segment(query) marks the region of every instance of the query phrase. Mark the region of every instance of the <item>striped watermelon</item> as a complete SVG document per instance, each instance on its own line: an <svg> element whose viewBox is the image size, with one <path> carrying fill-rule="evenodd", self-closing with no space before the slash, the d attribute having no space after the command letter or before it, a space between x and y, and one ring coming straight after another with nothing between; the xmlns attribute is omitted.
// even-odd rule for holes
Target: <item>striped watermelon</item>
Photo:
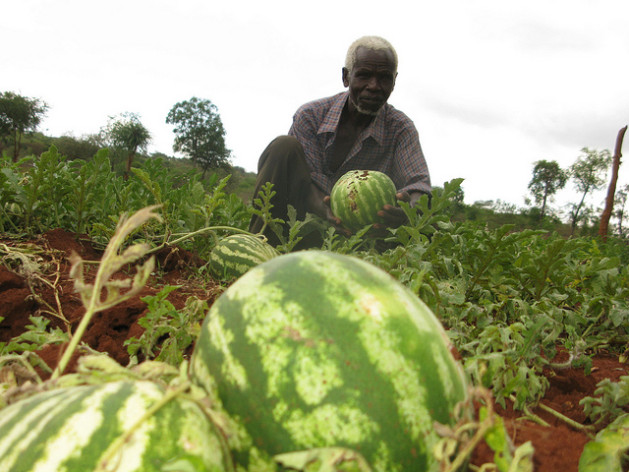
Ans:
<svg viewBox="0 0 629 472"><path fill-rule="evenodd" d="M129 439L123 437L145 414L149 408L164 397L164 390L157 384L146 381L118 382L99 385L82 386L46 391L20 401L0 411L0 470L13 472L32 471L69 472L102 470L118 472L180 470L221 472L234 470L223 440L212 423L193 401L176 397L139 424ZM105 459L108 448L122 440L121 447Z"/></svg>
<svg viewBox="0 0 629 472"><path fill-rule="evenodd" d="M214 248L209 257L209 266L210 270L215 277L223 280L227 280L239 277L257 265L279 255L276 249L259 237L247 234L234 234L221 239Z"/></svg>
<svg viewBox="0 0 629 472"><path fill-rule="evenodd" d="M274 455L312 448L343 447L359 451L377 472L432 471L438 468L430 450L438 439L432 423L452 424L454 404L467 399L466 384L460 367L450 354L448 337L436 317L415 295L385 272L360 259L323 251L303 251L280 256L249 271L222 294L213 305L204 322L191 359L191 378L219 401L224 409L241 427L241 443L249 447L234 448L234 456L241 465L258 470L274 470L261 464Z"/></svg>
<svg viewBox="0 0 629 472"><path fill-rule="evenodd" d="M352 231L356 231L369 224L384 222L377 214L385 204L396 205L396 187L392 180L384 173L370 170L352 170L343 175L335 184L330 194L330 206L333 214L341 219L343 225Z"/></svg>

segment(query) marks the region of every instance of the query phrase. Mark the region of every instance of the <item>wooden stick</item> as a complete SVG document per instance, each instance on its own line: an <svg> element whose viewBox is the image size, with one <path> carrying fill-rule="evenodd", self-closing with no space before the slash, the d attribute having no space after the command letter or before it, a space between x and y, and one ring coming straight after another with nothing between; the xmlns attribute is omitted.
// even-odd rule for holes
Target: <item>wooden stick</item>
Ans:
<svg viewBox="0 0 629 472"><path fill-rule="evenodd" d="M618 176L618 174L620 163L622 144L627 127L626 125L625 127L621 128L617 137L612 166L612 174L607 194L605 207L601 217L599 229L599 235L605 242L607 239L608 228L614 204L614 198Z"/></svg>

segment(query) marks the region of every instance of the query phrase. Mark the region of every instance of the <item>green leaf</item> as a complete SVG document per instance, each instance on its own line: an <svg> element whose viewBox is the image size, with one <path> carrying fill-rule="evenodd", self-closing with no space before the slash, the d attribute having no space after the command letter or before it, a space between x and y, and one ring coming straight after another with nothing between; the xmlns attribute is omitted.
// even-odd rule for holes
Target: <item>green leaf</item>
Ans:
<svg viewBox="0 0 629 472"><path fill-rule="evenodd" d="M513 446L506 432L502 418L498 415L494 415L494 424L485 434L484 438L487 444L494 452L494 461L500 472L507 472L509 469L509 465L513 459L512 452ZM482 422L487 416L487 411L486 407L481 407L479 411L479 418Z"/></svg>
<svg viewBox="0 0 629 472"><path fill-rule="evenodd" d="M578 469L579 472L622 472L622 465L623 455L629 451L629 414L625 414L597 434L595 439L586 444L580 458Z"/></svg>
<svg viewBox="0 0 629 472"><path fill-rule="evenodd" d="M484 438L487 444L494 452L494 462L499 472L533 472L533 464L532 459L534 451L533 447L530 441L523 444L516 448L513 445L506 431L502 417L494 413L494 425L485 433ZM479 419L482 423L487 417L487 408L482 406L479 410Z"/></svg>

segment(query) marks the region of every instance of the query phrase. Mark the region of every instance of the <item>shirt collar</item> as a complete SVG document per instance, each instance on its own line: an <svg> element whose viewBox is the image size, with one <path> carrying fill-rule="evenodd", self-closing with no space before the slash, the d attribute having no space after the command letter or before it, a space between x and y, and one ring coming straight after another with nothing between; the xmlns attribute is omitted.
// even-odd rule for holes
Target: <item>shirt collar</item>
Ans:
<svg viewBox="0 0 629 472"><path fill-rule="evenodd" d="M326 114L318 130L318 134L329 133L335 133L340 119L341 114L349 95L348 92L344 92L333 97L332 105Z"/></svg>
<svg viewBox="0 0 629 472"><path fill-rule="evenodd" d="M332 105L323 120L318 130L318 134L329 133L335 133L339 122L342 111L349 97L349 92L347 91L334 96ZM385 103L378 113L375 118L366 129L363 134L365 138L370 136L380 144L384 141L385 131L385 122L386 110L389 105Z"/></svg>
<svg viewBox="0 0 629 472"><path fill-rule="evenodd" d="M389 107L388 103L385 103L379 111L374 119L370 124L366 131L366 135L370 136L380 144L384 143L385 137L385 120L388 106Z"/></svg>

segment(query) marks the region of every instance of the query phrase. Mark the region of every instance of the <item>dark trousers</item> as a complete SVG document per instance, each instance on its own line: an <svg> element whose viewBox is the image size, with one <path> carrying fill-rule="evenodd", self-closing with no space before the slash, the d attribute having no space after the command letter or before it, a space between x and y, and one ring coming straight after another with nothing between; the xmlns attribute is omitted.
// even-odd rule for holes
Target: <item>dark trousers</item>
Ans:
<svg viewBox="0 0 629 472"><path fill-rule="evenodd" d="M312 181L310 177L310 170L306 162L303 148L297 139L291 136L279 136L271 142L263 152L258 163L258 173L253 197L257 197L263 185L270 181L273 185L273 189L276 193L271 200L273 207L271 211L273 217L288 220L287 206L292 205L296 210L298 219L303 220L309 210L308 205L308 197L312 187ZM253 215L249 228L250 233L258 233L262 229L264 221L259 216ZM280 241L272 230L267 227L263 233L272 245L277 245Z"/></svg>

